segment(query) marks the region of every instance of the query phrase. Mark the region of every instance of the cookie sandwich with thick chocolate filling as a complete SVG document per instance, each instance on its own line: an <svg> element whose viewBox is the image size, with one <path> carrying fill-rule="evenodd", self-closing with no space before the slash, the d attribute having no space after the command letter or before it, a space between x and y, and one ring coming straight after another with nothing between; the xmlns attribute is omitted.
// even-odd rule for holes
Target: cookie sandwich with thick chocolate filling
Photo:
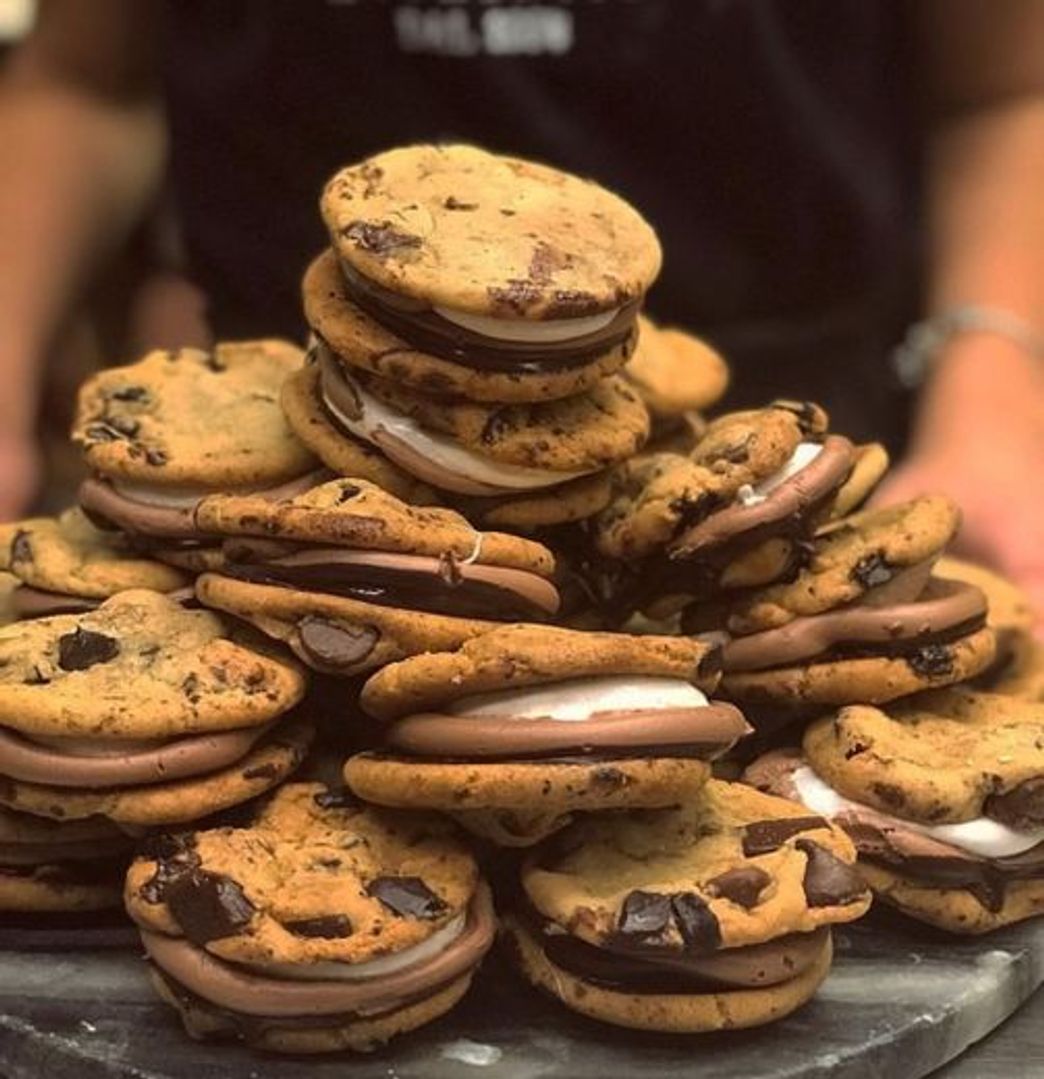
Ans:
<svg viewBox="0 0 1044 1079"><path fill-rule="evenodd" d="M764 409L728 414L712 422L690 455L661 453L639 456L621 465L614 474L614 498L596 521L595 540L602 556L632 565L633 582L620 599L627 607L639 606L655 616L678 611L688 597L714 598L723 592L766 584L789 576L802 561L806 545L818 527L832 515L839 501L848 507L868 495L882 470L855 467L865 453L843 436L829 433L827 416L817 405L780 401Z"/></svg>
<svg viewBox="0 0 1044 1079"><path fill-rule="evenodd" d="M99 372L81 386L73 435L92 474L81 486L78 500L94 521L126 531L155 546L193 548L209 541L196 527L192 513L199 499L212 492L281 492L310 486L318 463L290 430L279 404L281 385L303 362L303 352L291 344L273 340L218 344L213 351L190 349L151 352L136 363Z"/></svg>
<svg viewBox="0 0 1044 1079"><path fill-rule="evenodd" d="M278 501L256 496L215 496L202 501L195 515L200 528L225 537L223 573L203 575L196 584L200 601L238 616L285 643L308 664L329 674L354 675L422 651L451 649L502 621L548 621L556 615L560 596L551 581L555 560L546 548L530 540L501 533L476 531L461 515L447 508L411 506L364 480L333 480L295 497Z"/></svg>
<svg viewBox="0 0 1044 1079"><path fill-rule="evenodd" d="M800 707L883 702L971 678L993 663L996 636L987 623L987 599L977 586L931 575L932 565L955 534L960 520L958 508L945 497L927 496L902 505L865 511L827 530L814 541L807 565L792 580L747 594L728 608L723 627L733 636L724 648L723 694L746 704ZM686 629L695 631L712 614L696 605L682 622Z"/></svg>
<svg viewBox="0 0 1044 1079"><path fill-rule="evenodd" d="M74 821L58 821L0 808L0 912L44 915L121 909L123 879L133 850L133 840L110 821L97 817Z"/></svg>
<svg viewBox="0 0 1044 1079"><path fill-rule="evenodd" d="M1044 705L956 688L928 693L884 710L854 705L813 723L805 733L802 750L773 751L750 766L744 779L760 788L793 798L846 829L858 848L861 872L880 898L915 918L956 933L980 934L1044 912Z"/></svg>
<svg viewBox="0 0 1044 1079"><path fill-rule="evenodd" d="M191 577L177 569L134 552L119 533L96 528L79 508L72 508L55 518L36 518L0 525L0 568L12 572L19 580L11 598L18 618L34 618L52 614L81 612L95 608L105 599L126 589L141 588L163 592L173 592L188 586Z"/></svg>
<svg viewBox="0 0 1044 1079"><path fill-rule="evenodd" d="M300 763L311 739L311 726L305 719L286 715L305 694L305 676L292 660L263 653L234 640L224 622L210 611L189 610L160 593L136 590L117 594L89 613L45 617L0 628L0 803L10 809L66 821L101 816L122 825L158 825L191 821L249 799L279 783Z"/></svg>
<svg viewBox="0 0 1044 1079"><path fill-rule="evenodd" d="M691 1033L750 1027L780 1019L810 999L827 975L832 960L831 925L854 921L867 911L871 894L853 866L856 851L843 831L799 806L740 785L713 780L678 808L589 817L552 837L529 858L521 873L522 901L504 920L522 972L535 985L581 1014L615 1025L645 1030Z"/></svg>
<svg viewBox="0 0 1044 1079"><path fill-rule="evenodd" d="M471 639L454 652L422 654L384 668L368 680L359 699L363 709L384 724L380 749L355 755L345 765L345 780L359 796L379 804L455 811L500 810L547 814L637 806L669 805L697 791L710 775L710 763L749 731L738 709L706 698L718 680L719 641L693 638L636 637L513 624Z"/></svg>
<svg viewBox="0 0 1044 1079"><path fill-rule="evenodd" d="M464 994L495 933L491 899L473 858L444 819L365 807L344 793L317 784L291 783L281 789L253 823L155 839L127 875L126 908L140 928L154 986L165 1001L177 1009L190 1036L238 1041L269 1051L296 1053L371 1050L446 1013Z"/></svg>
<svg viewBox="0 0 1044 1079"><path fill-rule="evenodd" d="M490 402L543 402L586 392L623 366L634 347L636 318L643 296L660 271L661 251L653 230L628 203L597 185L546 166L461 145L415 145L392 150L341 170L325 185L320 206L333 246L313 263L304 279L305 310L309 323L342 363L430 395Z"/></svg>

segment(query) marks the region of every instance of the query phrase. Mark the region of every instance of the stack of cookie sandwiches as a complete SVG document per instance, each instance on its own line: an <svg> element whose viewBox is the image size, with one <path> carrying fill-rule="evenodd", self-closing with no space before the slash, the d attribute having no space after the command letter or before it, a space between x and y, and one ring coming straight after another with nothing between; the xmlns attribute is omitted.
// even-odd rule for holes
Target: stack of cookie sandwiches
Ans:
<svg viewBox="0 0 1044 1079"><path fill-rule="evenodd" d="M744 778L757 787L798 801L844 828L857 846L861 872L878 897L914 918L956 933L984 933L1044 912L1044 705L1014 698L953 688L927 693L884 709L852 705L813 723L805 732L801 749L775 750L751 764Z"/></svg>
<svg viewBox="0 0 1044 1079"><path fill-rule="evenodd" d="M209 352L192 349L152 352L134 364L105 370L88 380L80 390L73 434L91 474L80 487L79 502L95 525L124 533L157 558L195 572L216 563L213 541L197 529L192 511L203 496L217 492L284 494L315 483L318 462L291 432L278 403L282 384L303 362L303 352L288 343L270 340L221 344Z"/></svg>
<svg viewBox="0 0 1044 1079"><path fill-rule="evenodd" d="M264 1050L295 1053L370 1050L443 1014L461 998L495 934L491 897L472 856L446 820L367 807L317 784L289 783L255 817L236 826L184 833L154 841L129 870L126 891L127 910L139 926L156 989L179 1013L192 1036L234 1039Z"/></svg>
<svg viewBox="0 0 1044 1079"><path fill-rule="evenodd" d="M87 613L49 616L15 623L0 630L0 806L5 807L4 884L13 871L21 879L4 891L27 896L34 909L75 909L118 898L119 856L129 853L121 832L193 821L259 795L282 781L303 760L312 734L308 721L290 712L304 694L305 679L295 663L260 652L234 640L216 614L190 610L158 592L123 591Z"/></svg>
<svg viewBox="0 0 1044 1079"><path fill-rule="evenodd" d="M608 499L607 470L639 449L649 434L649 416L637 390L620 372L634 351L639 307L660 266L660 246L651 228L627 203L599 186L547 167L459 145L417 145L384 153L336 173L322 193L321 210L332 244L308 268L303 285L305 313L315 338L311 367L291 378L283 394L288 418L301 438L330 466L352 477L382 479L354 465L360 454L374 455L461 507L476 524L531 530L592 516Z"/></svg>

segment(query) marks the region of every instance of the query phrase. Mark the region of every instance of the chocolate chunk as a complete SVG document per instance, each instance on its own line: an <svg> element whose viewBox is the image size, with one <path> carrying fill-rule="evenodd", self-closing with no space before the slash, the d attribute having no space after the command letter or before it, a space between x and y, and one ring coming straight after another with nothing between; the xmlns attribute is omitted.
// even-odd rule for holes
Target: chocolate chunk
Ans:
<svg viewBox="0 0 1044 1079"><path fill-rule="evenodd" d="M165 896L167 906L188 940L201 946L209 942L238 934L248 925L256 909L237 882L226 876L203 870L196 869L176 877L167 884Z"/></svg>
<svg viewBox="0 0 1044 1079"><path fill-rule="evenodd" d="M803 879L803 888L809 907L842 906L864 897L867 889L862 879L854 869L825 848L810 840L799 840L794 845L806 854L807 862Z"/></svg>
<svg viewBox="0 0 1044 1079"><path fill-rule="evenodd" d="M676 924L687 949L699 953L713 952L721 946L721 932L717 919L705 901L694 893L675 893L670 901Z"/></svg>
<svg viewBox="0 0 1044 1079"><path fill-rule="evenodd" d="M195 837L189 833L167 834L147 838L142 845L142 854L157 861L157 867L152 877L141 886L140 894L145 903L158 904L164 901L167 889L173 880L190 872L198 866L198 856L195 849Z"/></svg>
<svg viewBox="0 0 1044 1079"><path fill-rule="evenodd" d="M64 671L76 671L85 670L97 664L108 662L115 658L120 652L120 645L117 640L103 634L77 627L74 632L63 635L58 641L59 658L58 664Z"/></svg>
<svg viewBox="0 0 1044 1079"><path fill-rule="evenodd" d="M851 571L851 577L865 589L869 589L883 585L891 581L894 575L894 571L880 552L875 552L860 559Z"/></svg>
<svg viewBox="0 0 1044 1079"><path fill-rule="evenodd" d="M743 854L749 857L766 853L776 850L791 837L802 832L826 827L826 821L817 815L804 817L772 819L753 822L746 825L743 830Z"/></svg>
<svg viewBox="0 0 1044 1079"><path fill-rule="evenodd" d="M388 876L375 878L366 888L366 894L377 899L392 912L401 916L428 919L435 918L447 908L445 902L427 887L419 877L394 877Z"/></svg>
<svg viewBox="0 0 1044 1079"><path fill-rule="evenodd" d="M621 939L640 939L661 934L669 926L671 914L671 896L636 890L628 894L623 903L617 922L616 933Z"/></svg>
<svg viewBox="0 0 1044 1079"><path fill-rule="evenodd" d="M788 411L795 415L802 433L809 434L813 432L817 426L818 409L812 402L781 399L774 400L770 407Z"/></svg>
<svg viewBox="0 0 1044 1079"><path fill-rule="evenodd" d="M262 779L275 779L279 771L274 763L270 762L266 764L253 766L242 771L242 777L247 780Z"/></svg>
<svg viewBox="0 0 1044 1079"><path fill-rule="evenodd" d="M768 873L756 866L741 866L722 873L708 882L708 888L713 894L727 899L749 910L756 906L761 892L770 882L771 878Z"/></svg>
<svg viewBox="0 0 1044 1079"><path fill-rule="evenodd" d="M905 656L906 662L917 675L926 678L933 678L946 677L952 674L954 664L952 652L945 644L929 644Z"/></svg>
<svg viewBox="0 0 1044 1079"><path fill-rule="evenodd" d="M168 455L164 450L157 448L148 448L145 452L145 459L148 464L154 467L161 467L168 462Z"/></svg>
<svg viewBox="0 0 1044 1079"><path fill-rule="evenodd" d="M602 307L595 295L585 290L571 289L558 289L553 292L552 300L547 309L547 318L560 318L581 317L600 313ZM617 297L620 307L631 298L625 293L618 291Z"/></svg>
<svg viewBox="0 0 1044 1079"><path fill-rule="evenodd" d="M27 562L33 560L33 555L31 543L31 535L27 530L19 529L15 534L10 545L10 557L11 563Z"/></svg>
<svg viewBox="0 0 1044 1079"><path fill-rule="evenodd" d="M355 485L347 483L343 483L340 488L340 491L337 498L337 504L344 504L358 496L361 492L361 488Z"/></svg>
<svg viewBox="0 0 1044 1079"><path fill-rule="evenodd" d="M523 316L531 306L540 300L542 294L540 288L528 281L520 279L510 279L506 287L496 286L487 286L487 293L493 305L494 313L505 313Z"/></svg>
<svg viewBox="0 0 1044 1079"><path fill-rule="evenodd" d="M723 652L724 635L712 634L705 638L710 646L708 651L699 660L696 670L696 678L700 680L707 680L715 677L720 674L723 668L724 650Z"/></svg>
<svg viewBox="0 0 1044 1079"><path fill-rule="evenodd" d="M146 400L149 396L148 391L145 387L138 385L123 387L112 390L108 395L109 399L126 402L138 402Z"/></svg>
<svg viewBox="0 0 1044 1079"><path fill-rule="evenodd" d="M451 195L445 199L443 204L445 209L453 211L475 211L478 207L478 203L462 201Z"/></svg>
<svg viewBox="0 0 1044 1079"><path fill-rule="evenodd" d="M320 792L314 796L313 801L320 809L354 809L360 807L362 803L348 787L336 789L330 789Z"/></svg>
<svg viewBox="0 0 1044 1079"><path fill-rule="evenodd" d="M378 256L383 257L419 248L422 244L421 238L396 228L388 221L374 222L355 220L341 230L341 234L358 248Z"/></svg>
<svg viewBox="0 0 1044 1079"><path fill-rule="evenodd" d="M355 626L331 622L315 616L307 616L298 623L298 630L301 646L308 658L325 666L341 669L351 668L361 662L370 654L380 638L379 632L371 626Z"/></svg>
<svg viewBox="0 0 1044 1079"><path fill-rule="evenodd" d="M345 915L329 915L312 918L285 922L283 926L293 933L299 936L310 938L337 939L346 938L352 934L353 928L350 919Z"/></svg>
<svg viewBox="0 0 1044 1079"><path fill-rule="evenodd" d="M38 665L34 665L32 672L23 679L23 685L45 685L50 684L51 679L45 675Z"/></svg>
<svg viewBox="0 0 1044 1079"><path fill-rule="evenodd" d="M618 790L627 787L632 781L625 773L618 768L610 766L602 766L595 769L591 776L591 784L602 790Z"/></svg>
<svg viewBox="0 0 1044 1079"><path fill-rule="evenodd" d="M984 805L984 815L1017 830L1032 830L1044 824L1044 778L1035 778L1025 781L1006 793L993 795L987 799Z"/></svg>
<svg viewBox="0 0 1044 1079"><path fill-rule="evenodd" d="M486 445L492 445L499 441L510 427L503 409L497 409L490 413L480 433L480 441Z"/></svg>

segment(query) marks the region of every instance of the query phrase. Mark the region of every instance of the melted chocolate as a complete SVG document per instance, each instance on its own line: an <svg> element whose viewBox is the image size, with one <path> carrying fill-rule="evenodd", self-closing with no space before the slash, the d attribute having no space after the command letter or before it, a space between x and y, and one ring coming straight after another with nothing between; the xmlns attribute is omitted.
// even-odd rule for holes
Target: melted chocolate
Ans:
<svg viewBox="0 0 1044 1079"><path fill-rule="evenodd" d="M806 854L807 862L803 879L803 888L809 907L843 906L862 898L866 895L867 887L855 869L840 859L829 850L810 840L798 840L794 845Z"/></svg>

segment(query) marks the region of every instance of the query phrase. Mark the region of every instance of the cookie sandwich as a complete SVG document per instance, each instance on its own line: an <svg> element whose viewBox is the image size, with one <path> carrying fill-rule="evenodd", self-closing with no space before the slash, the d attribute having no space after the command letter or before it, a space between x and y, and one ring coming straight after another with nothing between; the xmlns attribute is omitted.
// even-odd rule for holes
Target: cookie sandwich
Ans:
<svg viewBox="0 0 1044 1079"><path fill-rule="evenodd" d="M0 568L11 572L18 580L10 598L18 618L34 618L53 614L82 612L95 608L105 599L121 591L138 588L162 592L174 592L189 585L190 577L177 569L134 552L118 533L96 528L79 508L71 508L55 518L37 518L0 525Z"/></svg>
<svg viewBox="0 0 1044 1079"><path fill-rule="evenodd" d="M914 918L958 934L980 934L1044 913L1044 756L1044 705L953 687L926 694L884 709L853 705L813 723L805 733L801 749L774 751L749 766L744 779L758 788L791 797L845 828L857 846L861 872L879 898Z"/></svg>
<svg viewBox="0 0 1044 1079"><path fill-rule="evenodd" d="M159 593L135 590L112 596L94 611L76 615L59 615L14 624L0 630L0 806L65 822L101 817L121 825L148 826L187 822L250 799L280 782L302 761L311 737L310 723L289 713L305 693L305 677L297 665L235 641L224 621L209 611L189 610Z"/></svg>
<svg viewBox="0 0 1044 1079"><path fill-rule="evenodd" d="M855 850L844 832L796 805L740 785L713 780L676 808L585 818L549 839L531 855L521 872L522 901L504 919L519 968L528 980L575 1011L607 1023L640 1030L692 1033L752 1027L782 1018L810 999L829 972L832 957L831 926L858 919L869 907L870 893L854 867Z"/></svg>
<svg viewBox="0 0 1044 1079"><path fill-rule="evenodd" d="M501 810L544 816L588 810L669 805L696 792L708 780L711 762L747 733L748 727L738 709L706 698L717 682L720 644L713 639L644 637L582 632L527 625L510 625L469 640L456 651L419 655L377 671L364 686L359 701L364 711L384 723L380 748L352 756L345 765L345 781L361 797L379 804L450 811Z"/></svg>
<svg viewBox="0 0 1044 1079"><path fill-rule="evenodd" d="M723 652L723 694L736 701L794 709L858 703L876 704L971 678L990 666L995 652L995 633L987 624L987 598L977 586L932 575L932 566L956 533L960 518L956 505L942 496L926 496L902 505L871 510L850 517L823 532L813 543L806 566L791 580L750 592L727 608L723 627L732 635ZM694 606L682 623L691 631L721 613Z"/></svg>
<svg viewBox="0 0 1044 1079"><path fill-rule="evenodd" d="M103 370L88 380L80 390L72 435L92 474L80 487L79 501L94 522L138 536L146 545L192 549L209 540L197 530L192 513L199 499L214 492L279 492L311 486L318 462L291 432L278 402L283 383L303 362L303 352L288 343L270 340L218 344L214 350L154 351L132 365Z"/></svg>
<svg viewBox="0 0 1044 1079"><path fill-rule="evenodd" d="M197 524L208 532L225 537L223 572L201 576L196 585L200 601L246 620L287 645L310 666L330 674L351 676L419 652L451 649L504 621L550 621L558 611L559 595L551 580L555 562L548 549L530 540L496 532L479 532L452 509L408 505L367 481L340 478L283 501L257 496L215 496L202 500L196 512Z"/></svg>
<svg viewBox="0 0 1044 1079"><path fill-rule="evenodd" d="M291 783L279 790L251 824L156 838L129 871L126 884L126 909L139 926L154 985L161 997L178 1011L190 1036L234 1040L267 1051L297 1053L371 1050L446 1013L463 995L495 935L492 902L473 858L445 820L366 807L319 784Z"/></svg>

